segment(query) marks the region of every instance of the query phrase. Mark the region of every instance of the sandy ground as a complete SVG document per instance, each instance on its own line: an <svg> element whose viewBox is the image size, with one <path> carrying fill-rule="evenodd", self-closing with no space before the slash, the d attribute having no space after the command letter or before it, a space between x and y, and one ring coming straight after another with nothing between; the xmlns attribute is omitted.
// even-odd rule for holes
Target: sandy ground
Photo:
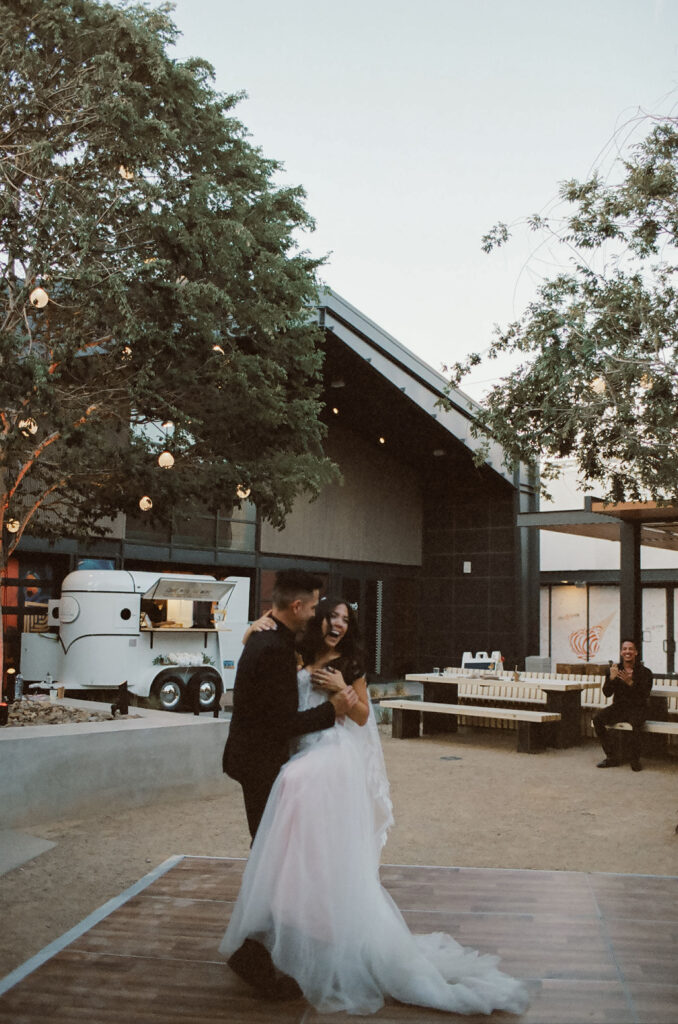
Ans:
<svg viewBox="0 0 678 1024"><path fill-rule="evenodd" d="M646 760L644 772L632 773L628 766L601 771L594 767L602 755L594 741L569 750L526 755L515 752L515 733L461 733L456 736L396 741L381 727L396 820L383 856L384 863L432 865L504 867L672 875L678 875L678 759ZM34 826L23 831L56 842L54 848L0 877L0 959L2 976L173 854L247 857L249 842L239 786L225 777L217 777L213 796L192 802L168 800L125 812Z"/></svg>

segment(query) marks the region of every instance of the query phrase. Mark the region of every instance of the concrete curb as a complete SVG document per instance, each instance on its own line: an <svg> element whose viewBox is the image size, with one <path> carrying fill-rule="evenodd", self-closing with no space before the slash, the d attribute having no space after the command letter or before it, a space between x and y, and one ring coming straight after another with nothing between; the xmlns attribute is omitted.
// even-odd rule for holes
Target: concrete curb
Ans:
<svg viewBox="0 0 678 1024"><path fill-rule="evenodd" d="M117 718L110 722L31 726L0 730L0 778L2 782L2 800L0 804L0 828L9 829L60 819L143 805L151 802L162 794L174 793L178 796L203 796L215 791L222 777L221 757L228 730L230 717L193 716L135 709L130 712L142 714L140 718ZM108 706L86 702L90 710L109 710ZM69 705L83 706L82 701L64 701Z"/></svg>

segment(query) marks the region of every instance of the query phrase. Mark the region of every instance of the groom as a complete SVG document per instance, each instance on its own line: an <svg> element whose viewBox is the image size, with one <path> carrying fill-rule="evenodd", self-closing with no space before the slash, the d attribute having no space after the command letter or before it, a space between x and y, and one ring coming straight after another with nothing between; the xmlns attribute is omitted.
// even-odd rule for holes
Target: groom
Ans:
<svg viewBox="0 0 678 1024"><path fill-rule="evenodd" d="M333 694L330 699L319 706L302 711L298 710L296 636L313 616L319 597L321 579L303 570L285 570L277 573L272 598L272 616L276 628L255 632L249 638L238 663L233 696L233 712L223 758L223 771L241 784L250 834L254 840L271 789L279 771L290 755L290 741L297 736L333 727L337 717L346 714L358 698L352 689ZM271 999L292 998L300 994L293 979L277 976L268 951L258 942L249 939L229 959L229 965L241 977Z"/></svg>

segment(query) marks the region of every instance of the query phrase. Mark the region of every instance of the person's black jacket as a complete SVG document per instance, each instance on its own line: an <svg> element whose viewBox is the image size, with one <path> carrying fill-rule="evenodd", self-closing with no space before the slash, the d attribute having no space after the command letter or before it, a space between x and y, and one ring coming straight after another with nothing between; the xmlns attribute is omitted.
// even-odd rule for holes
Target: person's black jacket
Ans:
<svg viewBox="0 0 678 1024"><path fill-rule="evenodd" d="M651 671L638 660L633 667L633 685L629 686L619 678L611 679L608 668L603 686L603 692L606 697L613 696L613 703L617 705L624 705L636 707L646 707L652 687L653 677ZM618 666L620 670L624 668L621 661Z"/></svg>
<svg viewBox="0 0 678 1024"><path fill-rule="evenodd" d="M289 757L291 739L296 736L325 729L335 725L335 709L329 701L304 711L298 711L297 664L293 633L277 619L277 629L256 632L250 637L239 660L234 687L232 718L223 757L223 771L241 783L258 778L273 779Z"/></svg>

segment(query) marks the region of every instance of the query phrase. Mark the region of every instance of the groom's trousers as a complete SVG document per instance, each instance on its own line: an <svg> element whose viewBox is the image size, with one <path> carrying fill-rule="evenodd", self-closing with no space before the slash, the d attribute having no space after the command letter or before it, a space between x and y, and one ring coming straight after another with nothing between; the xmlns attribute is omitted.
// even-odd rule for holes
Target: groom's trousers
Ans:
<svg viewBox="0 0 678 1024"><path fill-rule="evenodd" d="M258 775L246 782L241 781L247 819L250 834L253 842L262 818L270 792L278 773L277 769L274 775L267 774Z"/></svg>

